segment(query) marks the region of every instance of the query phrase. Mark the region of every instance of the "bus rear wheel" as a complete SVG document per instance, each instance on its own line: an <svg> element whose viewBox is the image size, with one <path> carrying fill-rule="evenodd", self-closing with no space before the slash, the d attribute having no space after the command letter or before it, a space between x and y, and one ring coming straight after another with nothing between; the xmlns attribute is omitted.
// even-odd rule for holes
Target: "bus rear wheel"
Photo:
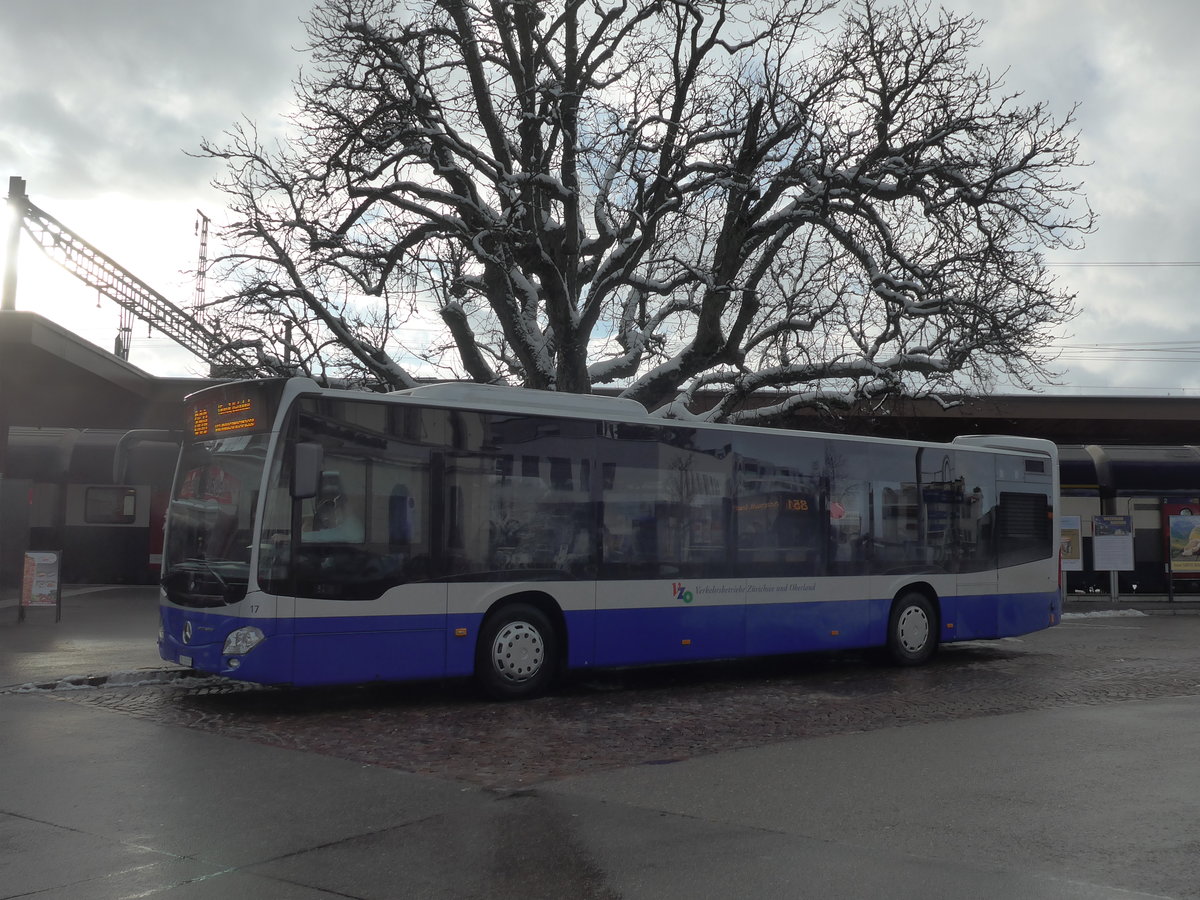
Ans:
<svg viewBox="0 0 1200 900"><path fill-rule="evenodd" d="M889 619L887 651L893 663L903 666L915 666L927 662L937 649L939 623L933 604L924 594L909 591L894 602Z"/></svg>
<svg viewBox="0 0 1200 900"><path fill-rule="evenodd" d="M476 655L475 675L484 692L495 699L507 700L532 698L543 694L554 680L558 653L558 636L550 619L537 607L523 603L514 603L501 608L486 619L480 634Z"/></svg>

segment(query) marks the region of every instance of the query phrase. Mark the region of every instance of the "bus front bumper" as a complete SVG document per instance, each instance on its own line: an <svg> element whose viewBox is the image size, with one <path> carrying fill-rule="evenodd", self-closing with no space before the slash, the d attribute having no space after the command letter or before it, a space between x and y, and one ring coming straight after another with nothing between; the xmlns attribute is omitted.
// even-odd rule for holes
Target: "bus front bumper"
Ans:
<svg viewBox="0 0 1200 900"><path fill-rule="evenodd" d="M278 684L291 682L291 640L265 633L260 624L222 616L214 616L164 608L158 642L159 655L164 660L213 675L265 684Z"/></svg>

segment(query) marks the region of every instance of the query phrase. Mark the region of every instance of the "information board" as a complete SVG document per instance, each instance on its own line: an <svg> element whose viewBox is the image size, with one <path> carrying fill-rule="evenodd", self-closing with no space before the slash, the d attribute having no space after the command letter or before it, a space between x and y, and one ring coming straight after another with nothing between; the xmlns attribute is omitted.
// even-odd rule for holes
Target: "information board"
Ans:
<svg viewBox="0 0 1200 900"><path fill-rule="evenodd" d="M1094 537L1093 544L1094 570L1099 571L1134 571L1134 542L1131 516L1093 516Z"/></svg>
<svg viewBox="0 0 1200 900"><path fill-rule="evenodd" d="M1080 516L1062 516L1060 532L1061 567L1063 571L1083 571L1082 546L1082 528Z"/></svg>

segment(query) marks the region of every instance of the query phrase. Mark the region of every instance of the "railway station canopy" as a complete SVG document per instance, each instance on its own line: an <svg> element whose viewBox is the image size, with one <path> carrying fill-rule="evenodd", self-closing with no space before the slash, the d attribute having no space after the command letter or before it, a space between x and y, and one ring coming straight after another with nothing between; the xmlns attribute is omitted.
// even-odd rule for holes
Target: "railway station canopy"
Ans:
<svg viewBox="0 0 1200 900"><path fill-rule="evenodd" d="M211 382L202 378L160 378L149 374L34 312L0 310L0 421L9 426L126 429L179 427L181 400L187 394Z"/></svg>

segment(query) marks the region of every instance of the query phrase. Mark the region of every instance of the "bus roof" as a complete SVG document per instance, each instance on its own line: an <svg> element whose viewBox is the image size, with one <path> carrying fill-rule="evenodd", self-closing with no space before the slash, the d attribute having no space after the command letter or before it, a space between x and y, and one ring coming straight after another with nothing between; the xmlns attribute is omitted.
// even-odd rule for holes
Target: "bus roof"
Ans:
<svg viewBox="0 0 1200 900"><path fill-rule="evenodd" d="M586 418L610 418L616 421L649 422L667 427L696 427L715 430L754 431L765 433L799 433L831 440L866 444L956 447L967 451L1057 456L1054 442L1036 438L1002 435L963 435L946 442L806 431L796 429L668 419L655 417L640 403L632 399L593 394L586 395L466 382L441 382L385 393L364 392L365 397L375 399L449 405L455 407L537 415L563 415ZM348 396L356 392L333 388L323 388L306 377L294 377L288 394L315 393Z"/></svg>
<svg viewBox="0 0 1200 900"><path fill-rule="evenodd" d="M953 438L953 444L964 446L974 446L997 450L1008 450L1020 453L1035 453L1051 456L1056 455L1056 445L1051 441L1038 438L1004 435L966 435Z"/></svg>
<svg viewBox="0 0 1200 900"><path fill-rule="evenodd" d="M495 407L516 412L540 412L577 413L642 418L648 415L646 408L640 403L631 399L591 394L587 395L513 388L505 386L458 382L448 382L420 386L390 393L423 400L456 402L477 405L483 408Z"/></svg>

